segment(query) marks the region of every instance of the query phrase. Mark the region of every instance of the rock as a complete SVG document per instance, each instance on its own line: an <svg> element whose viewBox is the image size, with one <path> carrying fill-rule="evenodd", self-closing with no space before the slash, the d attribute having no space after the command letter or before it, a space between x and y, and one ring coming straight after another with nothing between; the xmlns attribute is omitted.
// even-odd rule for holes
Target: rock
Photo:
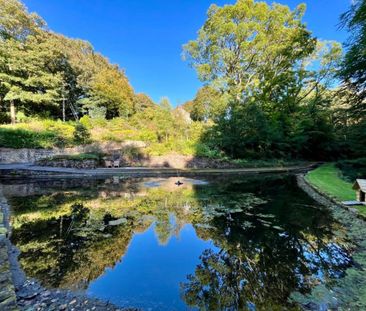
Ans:
<svg viewBox="0 0 366 311"><path fill-rule="evenodd" d="M32 299L38 295L38 293L36 292L21 292L17 294L19 295L18 296L24 299L28 300Z"/></svg>
<svg viewBox="0 0 366 311"><path fill-rule="evenodd" d="M116 220L111 221L110 220L108 224L111 226L115 226L127 223L127 219L125 218L121 218Z"/></svg>

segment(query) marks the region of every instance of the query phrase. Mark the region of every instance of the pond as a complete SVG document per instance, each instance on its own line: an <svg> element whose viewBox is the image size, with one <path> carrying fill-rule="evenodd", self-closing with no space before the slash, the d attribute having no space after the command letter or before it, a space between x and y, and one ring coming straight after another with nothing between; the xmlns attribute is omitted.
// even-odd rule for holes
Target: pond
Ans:
<svg viewBox="0 0 366 311"><path fill-rule="evenodd" d="M352 245L342 224L334 219L330 210L316 203L297 187L295 177L288 175L255 175L251 176L208 176L196 178L148 178L70 179L55 181L31 181L8 185L8 196L11 207L12 242L20 250L19 261L27 276L39 280L46 288L60 288L84 292L89 296L107 300L121 307L136 307L146 310L268 310L298 309L301 305L299 298L311 294L314 288L320 285L331 290L337 280L342 279L352 264L350 252Z"/></svg>

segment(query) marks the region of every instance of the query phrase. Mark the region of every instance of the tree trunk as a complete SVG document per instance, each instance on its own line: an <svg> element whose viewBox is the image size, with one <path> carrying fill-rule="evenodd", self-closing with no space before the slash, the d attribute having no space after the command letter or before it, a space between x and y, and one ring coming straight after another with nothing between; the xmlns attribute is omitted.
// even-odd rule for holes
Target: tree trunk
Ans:
<svg viewBox="0 0 366 311"><path fill-rule="evenodd" d="M10 110L11 124L13 124L13 126L16 122L16 112L14 102L12 99L10 102Z"/></svg>
<svg viewBox="0 0 366 311"><path fill-rule="evenodd" d="M64 123L66 119L65 108L65 99L63 99L62 106L62 115L63 121Z"/></svg>

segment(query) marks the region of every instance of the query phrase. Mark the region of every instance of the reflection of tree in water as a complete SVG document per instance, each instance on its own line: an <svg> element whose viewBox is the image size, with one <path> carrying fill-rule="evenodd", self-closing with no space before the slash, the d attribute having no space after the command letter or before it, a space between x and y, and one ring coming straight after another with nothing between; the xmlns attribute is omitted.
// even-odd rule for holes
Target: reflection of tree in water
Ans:
<svg viewBox="0 0 366 311"><path fill-rule="evenodd" d="M164 180L163 186L150 188L144 187L144 180L128 180L118 183L111 180L107 183L95 183L92 187L69 190L64 188L58 192L53 189L51 194L12 200L14 229L12 240L21 249L20 263L28 275L39 279L47 286L81 289L104 272L105 268L114 266L125 254L134 233L146 231L153 223L156 236L160 244L166 244L173 235L177 235L186 223L192 223L199 237L205 240L211 239L221 251L215 252L208 250L202 254L201 263L183 287L183 296L188 304L212 310L223 308L245 308L249 302L263 308L282 305L294 290L307 294L313 285L320 280L341 276L343 265L347 263L343 251L337 247L343 243L333 237L333 231L339 229L327 211L307 206L311 201L297 189L289 179L280 177L262 177L212 181L210 185L171 188L174 183ZM108 225L116 221L118 225ZM149 180L150 184L157 183Z"/></svg>
<svg viewBox="0 0 366 311"><path fill-rule="evenodd" d="M273 205L258 209L255 208L236 217L220 217L213 220L210 225L216 229L209 231L198 229L198 235L211 238L219 249L216 253L210 249L205 250L200 257L201 263L197 266L194 274L188 276L187 282L181 284L182 297L189 306L197 307L203 310L253 310L254 305L257 310L281 310L285 306L289 308L297 308L295 303L289 300L292 293L296 291L305 294L310 293L313 286L321 282L329 284L330 280L341 277L346 266L350 264L347 254L339 245L344 245L344 241L334 236L330 228L336 230L338 225L334 223L329 213L325 210L315 210L298 207L296 211L290 209L281 215L287 219L274 218L268 211L277 208ZM297 217L296 225L291 224L295 213Z"/></svg>
<svg viewBox="0 0 366 311"><path fill-rule="evenodd" d="M44 220L40 219L26 223L13 231L13 241L21 250L19 261L27 274L42 281L44 285L51 287L61 287L79 289L86 288L89 282L97 277L108 267L112 267L121 259L121 254L125 253L133 233L129 226L123 226L110 227L105 229L99 228L99 223L90 221L89 215L90 211L81 204L74 204L69 215Z"/></svg>
<svg viewBox="0 0 366 311"><path fill-rule="evenodd" d="M11 203L13 211L12 220L14 230L12 240L22 252L18 258L27 275L41 280L45 286L81 289L86 287L90 281L101 275L107 267L113 267L121 258L125 254L134 232L144 232L154 223L154 229L160 244L166 244L172 235L178 234L182 226L189 221L185 210L179 207L185 204L191 205L195 204L192 188L186 192L182 191L171 193L158 188L148 190L140 185L135 181L128 180L119 185L115 183L100 184L96 187L88 190L70 191L64 189L60 192L22 198L12 198ZM113 226L108 224L116 220L121 220L119 225Z"/></svg>

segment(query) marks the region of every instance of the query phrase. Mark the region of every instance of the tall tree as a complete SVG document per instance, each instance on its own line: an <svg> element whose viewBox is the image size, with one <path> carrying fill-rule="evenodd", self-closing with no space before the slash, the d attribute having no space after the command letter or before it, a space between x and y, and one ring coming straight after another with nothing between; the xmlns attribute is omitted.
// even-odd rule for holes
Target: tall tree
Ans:
<svg viewBox="0 0 366 311"><path fill-rule="evenodd" d="M0 0L0 88L1 92L0 97L0 101L4 104L8 104L10 108L11 121L15 124L15 105L21 105L28 109L30 105L39 104L51 104L56 103L60 95L61 84L62 78L58 66L61 59L61 53L50 44L48 33L43 29L44 23L35 13L28 13L26 8L19 2L15 0L6 1Z"/></svg>
<svg viewBox="0 0 366 311"><path fill-rule="evenodd" d="M37 14L33 13L28 13L27 9L20 1L16 0L0 0L0 37L2 40L13 39L24 41L29 35L33 35L39 32L45 23Z"/></svg>
<svg viewBox="0 0 366 311"><path fill-rule="evenodd" d="M45 111L51 112L53 117L60 117L61 110L63 120L73 117L77 118L82 108L87 111L104 111L108 118L119 116L127 117L134 112L134 92L124 72L110 62L100 54L96 53L91 44L85 41L72 39L52 32L47 29L42 19L33 13L29 13L24 5L19 0L0 0L0 106L10 108L11 119L15 123L15 105L30 113ZM43 109L38 108L45 105L53 105Z"/></svg>
<svg viewBox="0 0 366 311"><path fill-rule="evenodd" d="M206 121L211 118L213 114L219 110L221 97L222 97L219 91L215 90L212 86L207 85L199 89L195 97L192 102L188 105L186 107L190 113L191 117L194 121Z"/></svg>
<svg viewBox="0 0 366 311"><path fill-rule="evenodd" d="M134 111L137 112L142 111L148 108L152 108L157 106L156 105L152 99L147 95L143 93L139 93L135 95L134 100Z"/></svg>
<svg viewBox="0 0 366 311"><path fill-rule="evenodd" d="M209 8L207 20L199 31L197 39L184 46L185 56L196 69L201 80L210 83L210 86L227 96L218 114L213 114L215 125L205 137L217 147L234 157L253 156L286 156L292 153L293 145L296 141L293 136L296 123L301 121L303 112L309 111L302 106L321 105L324 94L334 81L334 77L342 51L340 45L335 42L321 42L312 37L302 20L305 9L305 5L300 5L293 12L286 6L278 4L269 5L264 2L257 2L253 0L239 0L234 4L221 7L214 5ZM327 118L318 118L327 123ZM328 128L316 126L319 130ZM195 106L193 101L191 107Z"/></svg>
<svg viewBox="0 0 366 311"><path fill-rule="evenodd" d="M358 157L364 157L366 154L366 148L364 143L364 139L366 131L366 0L357 0L352 2L351 9L341 16L342 26L347 28L351 34L346 45L347 50L341 67L340 76L344 82L338 93L337 102L335 103L338 121L337 128L340 139L343 149L348 151L347 156Z"/></svg>
<svg viewBox="0 0 366 311"><path fill-rule="evenodd" d="M213 5L209 8L207 20L199 31L197 39L188 43L184 46L185 56L196 69L201 80L214 83L219 88L230 92L236 99L244 101L263 88L263 84L268 85L276 84L298 60L310 55L315 49L316 41L306 29L301 20L305 9L305 5L300 5L293 12L286 6L278 4L269 5L264 2L256 2L252 0L238 0L235 4L222 7Z"/></svg>
<svg viewBox="0 0 366 311"><path fill-rule="evenodd" d="M104 68L93 77L88 94L89 96L89 102L93 105L102 106L106 108L107 112L107 117L111 118L119 116L122 117L128 117L134 113L134 92L128 81L126 75L116 66L109 66Z"/></svg>
<svg viewBox="0 0 366 311"><path fill-rule="evenodd" d="M341 16L343 26L347 27L351 34L347 45L348 49L344 59L341 75L346 82L350 83L357 88L357 90L364 99L366 96L366 0L357 0L353 2L350 10Z"/></svg>
<svg viewBox="0 0 366 311"><path fill-rule="evenodd" d="M9 104L12 123L15 123L15 105L23 106L26 109L33 109L29 106L41 104L57 104L59 99L62 85L62 75L58 68L58 61L61 56L49 43L47 39L47 34L41 34L34 36L28 36L24 43L11 38L3 41L0 47L0 81L3 93L2 100Z"/></svg>

